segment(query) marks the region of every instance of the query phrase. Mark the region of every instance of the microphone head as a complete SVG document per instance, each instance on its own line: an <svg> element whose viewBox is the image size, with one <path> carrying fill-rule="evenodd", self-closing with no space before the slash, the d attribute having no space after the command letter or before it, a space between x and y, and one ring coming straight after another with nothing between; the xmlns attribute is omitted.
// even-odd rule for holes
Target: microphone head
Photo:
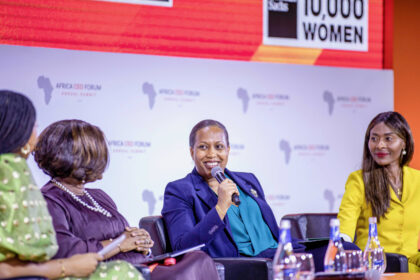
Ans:
<svg viewBox="0 0 420 280"><path fill-rule="evenodd" d="M223 169L219 166L215 166L213 169L212 167L211 174L213 177L216 177L217 172L218 173L222 173L223 175Z"/></svg>

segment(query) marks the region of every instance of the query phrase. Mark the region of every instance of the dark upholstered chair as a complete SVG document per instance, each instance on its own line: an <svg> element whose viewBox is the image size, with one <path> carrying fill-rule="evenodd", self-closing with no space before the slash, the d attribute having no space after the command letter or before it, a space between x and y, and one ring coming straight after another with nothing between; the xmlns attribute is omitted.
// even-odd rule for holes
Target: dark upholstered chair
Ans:
<svg viewBox="0 0 420 280"><path fill-rule="evenodd" d="M337 217L337 213L302 213L298 214L291 214L283 216L282 220L290 220L291 224L291 231L292 237L305 240L309 238L318 238L329 237L329 229L330 231L329 222L330 220ZM386 272L408 272L408 262L407 258L403 255L392 253L386 253L387 263Z"/></svg>
<svg viewBox="0 0 420 280"><path fill-rule="evenodd" d="M269 280L273 279L272 274L272 260L264 258L214 258L215 264L221 264L224 268L224 275L222 276L218 266L219 275L221 279L232 280L237 279L246 280L265 279ZM172 251L165 224L162 216L149 216L141 219L138 226L148 231L155 243L152 249L153 254L157 255Z"/></svg>

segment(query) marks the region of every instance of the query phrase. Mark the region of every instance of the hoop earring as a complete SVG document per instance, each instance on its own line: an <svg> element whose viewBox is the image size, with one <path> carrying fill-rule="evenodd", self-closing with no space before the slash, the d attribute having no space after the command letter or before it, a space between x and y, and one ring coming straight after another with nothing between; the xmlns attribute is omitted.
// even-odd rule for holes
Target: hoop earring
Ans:
<svg viewBox="0 0 420 280"><path fill-rule="evenodd" d="M21 147L20 152L25 156L29 155L30 151L30 147L31 148L29 144L28 143L23 147Z"/></svg>

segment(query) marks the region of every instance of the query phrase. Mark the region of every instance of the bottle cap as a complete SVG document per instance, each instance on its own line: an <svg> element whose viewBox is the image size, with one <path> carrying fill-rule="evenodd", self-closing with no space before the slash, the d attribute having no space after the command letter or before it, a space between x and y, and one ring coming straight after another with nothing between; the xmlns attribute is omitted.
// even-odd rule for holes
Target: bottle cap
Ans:
<svg viewBox="0 0 420 280"><path fill-rule="evenodd" d="M291 225L290 220L281 220L280 224L280 228L281 228L285 229L283 228L290 229L291 227Z"/></svg>
<svg viewBox="0 0 420 280"><path fill-rule="evenodd" d="M369 224L376 223L377 223L377 218L375 217L369 217Z"/></svg>
<svg viewBox="0 0 420 280"><path fill-rule="evenodd" d="M337 226L341 225L340 224L340 223L338 219L331 219L330 222L330 227Z"/></svg>

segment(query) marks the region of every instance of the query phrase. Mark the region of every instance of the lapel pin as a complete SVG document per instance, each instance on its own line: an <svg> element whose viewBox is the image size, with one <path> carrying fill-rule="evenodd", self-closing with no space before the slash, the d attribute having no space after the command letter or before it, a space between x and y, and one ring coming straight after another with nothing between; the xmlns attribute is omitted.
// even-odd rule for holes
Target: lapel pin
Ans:
<svg viewBox="0 0 420 280"><path fill-rule="evenodd" d="M258 195L256 191L256 190L251 188L250 193L251 191L251 193L254 197L258 197Z"/></svg>

